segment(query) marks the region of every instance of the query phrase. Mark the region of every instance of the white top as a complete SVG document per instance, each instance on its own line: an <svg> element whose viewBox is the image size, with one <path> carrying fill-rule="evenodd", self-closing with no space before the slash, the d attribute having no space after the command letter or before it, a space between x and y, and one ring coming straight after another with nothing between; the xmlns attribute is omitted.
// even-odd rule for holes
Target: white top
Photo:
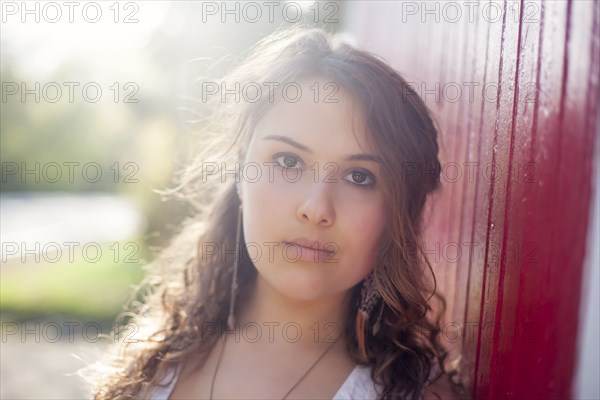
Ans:
<svg viewBox="0 0 600 400"><path fill-rule="evenodd" d="M375 385L370 376L371 367L357 365L350 374L335 394L331 400L364 399L376 399L377 395ZM151 400L167 400L174 388L178 377L176 377L168 387L155 387L149 398ZM171 368L162 382L168 382L173 373L178 373L179 367Z"/></svg>

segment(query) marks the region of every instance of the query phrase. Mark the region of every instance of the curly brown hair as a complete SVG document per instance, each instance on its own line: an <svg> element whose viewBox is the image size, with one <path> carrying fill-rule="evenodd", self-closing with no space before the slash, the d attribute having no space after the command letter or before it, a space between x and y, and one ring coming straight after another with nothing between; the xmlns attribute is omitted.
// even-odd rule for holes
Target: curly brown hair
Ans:
<svg viewBox="0 0 600 400"><path fill-rule="evenodd" d="M374 310L382 310L381 327L374 336L371 330L373 321L368 320L366 336L357 333L356 320L361 283L351 289L351 301L346 316L347 351L357 364L371 366L372 379L381 388L380 399L415 398L422 396L433 366L438 364L441 375L454 373L445 369L444 362L447 353L440 341L440 320L445 308L443 297L435 292L435 276L422 247L421 234L426 198L440 187L437 129L425 104L398 73L375 55L340 41L332 34L318 28L298 27L279 30L260 41L237 67L220 82L256 83L297 81L307 77L321 77L335 82L348 91L362 106L366 119L368 142L382 160L383 188L388 219L374 273L376 287L382 298ZM175 193L189 200L197 211L171 243L147 269L146 277L137 290L129 311L121 315L119 320L130 319L137 329L136 342L116 342L111 358L85 371L93 382L93 399L141 398L164 379L169 368L183 362L192 354L206 358L219 338L213 330L205 330L207 321L225 330L229 311L234 254L226 254L224 258L205 254L199 244L213 242L235 249L237 216L240 200L234 183L219 181L201 167L211 160L218 164L242 160L255 126L275 102L264 99L256 102L217 103L209 115L202 118L202 151L194 164L187 168ZM238 278L238 296L244 298L257 274L242 240ZM440 306L432 308L433 298L440 299ZM366 359L359 350L362 346L366 351ZM428 270L432 279L425 277Z"/></svg>

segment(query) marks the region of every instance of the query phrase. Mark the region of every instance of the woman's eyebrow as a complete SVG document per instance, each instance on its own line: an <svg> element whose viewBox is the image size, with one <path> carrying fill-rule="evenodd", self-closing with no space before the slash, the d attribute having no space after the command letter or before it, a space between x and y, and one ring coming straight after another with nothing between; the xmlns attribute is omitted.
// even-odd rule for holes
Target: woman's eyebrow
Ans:
<svg viewBox="0 0 600 400"><path fill-rule="evenodd" d="M292 139L288 137L279 135L268 135L263 138L263 140L275 140L284 142L290 145L308 153L313 155L313 151L304 145L299 143ZM345 158L346 161L370 161L378 163L382 163L381 159L375 155L367 154L353 154Z"/></svg>
<svg viewBox="0 0 600 400"><path fill-rule="evenodd" d="M301 150L310 153L308 154L313 154L312 150L288 137L279 135L268 135L263 138L263 140L275 140L284 142Z"/></svg>

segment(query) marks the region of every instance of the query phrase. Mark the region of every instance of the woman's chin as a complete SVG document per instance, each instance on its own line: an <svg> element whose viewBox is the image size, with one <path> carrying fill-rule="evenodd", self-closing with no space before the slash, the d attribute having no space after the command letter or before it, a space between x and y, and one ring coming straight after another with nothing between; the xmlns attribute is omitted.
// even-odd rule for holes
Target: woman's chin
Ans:
<svg viewBox="0 0 600 400"><path fill-rule="evenodd" d="M299 269L298 267L284 271L279 271L279 273L263 277L269 282L271 287L279 292L282 296L299 301L315 301L326 296L329 291L324 285L323 276L313 271Z"/></svg>

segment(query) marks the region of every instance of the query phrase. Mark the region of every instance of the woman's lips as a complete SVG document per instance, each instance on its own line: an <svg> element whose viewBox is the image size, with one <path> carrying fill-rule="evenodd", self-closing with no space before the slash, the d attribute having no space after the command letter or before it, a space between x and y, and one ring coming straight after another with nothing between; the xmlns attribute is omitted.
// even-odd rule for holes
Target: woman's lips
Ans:
<svg viewBox="0 0 600 400"><path fill-rule="evenodd" d="M284 252L284 257L286 261L293 262L303 261L308 262L320 263L332 258L333 252L325 250L320 250L299 245L300 244L294 243L284 242L285 247Z"/></svg>

